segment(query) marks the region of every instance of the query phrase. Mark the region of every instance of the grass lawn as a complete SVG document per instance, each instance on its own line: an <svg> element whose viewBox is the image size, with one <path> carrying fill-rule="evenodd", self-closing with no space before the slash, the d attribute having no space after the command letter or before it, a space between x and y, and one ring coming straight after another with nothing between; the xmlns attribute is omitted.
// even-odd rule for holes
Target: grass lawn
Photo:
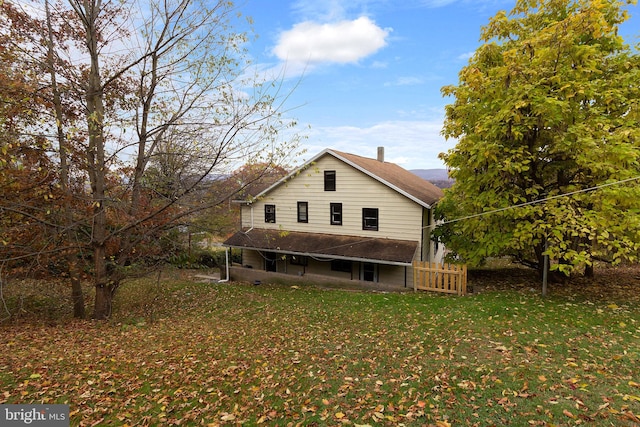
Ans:
<svg viewBox="0 0 640 427"><path fill-rule="evenodd" d="M640 309L637 298L553 292L545 299L529 284L513 287L489 287L465 297L417 293L398 294L338 291L301 286L197 283L185 277L158 282L151 280L128 284L120 291L112 320L106 323L69 321L41 322L29 319L1 326L0 379L0 403L69 403L72 425L294 425L519 426L631 426L640 424Z"/></svg>

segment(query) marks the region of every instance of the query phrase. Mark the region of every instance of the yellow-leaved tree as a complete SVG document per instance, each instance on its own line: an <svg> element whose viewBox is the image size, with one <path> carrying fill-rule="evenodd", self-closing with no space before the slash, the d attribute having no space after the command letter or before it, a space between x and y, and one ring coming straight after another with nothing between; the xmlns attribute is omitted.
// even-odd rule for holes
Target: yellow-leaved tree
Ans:
<svg viewBox="0 0 640 427"><path fill-rule="evenodd" d="M551 268L569 274L580 268L592 275L594 260L614 263L637 260L640 249L640 81L640 58L637 51L630 48L618 33L618 26L628 18L624 2L608 0L519 0L511 12L499 12L481 31L482 44L459 74L459 84L442 88L443 95L453 97L453 103L447 106L443 135L459 139L456 147L441 155L455 180L438 209L445 224L436 231L451 250L471 264L480 264L488 257L511 255L516 261L543 271L545 254L551 258Z"/></svg>

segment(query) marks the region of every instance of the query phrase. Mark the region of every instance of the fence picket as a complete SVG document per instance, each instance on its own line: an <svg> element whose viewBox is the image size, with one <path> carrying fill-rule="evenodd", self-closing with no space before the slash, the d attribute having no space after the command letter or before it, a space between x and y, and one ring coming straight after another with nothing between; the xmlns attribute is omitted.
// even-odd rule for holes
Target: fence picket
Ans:
<svg viewBox="0 0 640 427"><path fill-rule="evenodd" d="M432 291L462 295L466 295L467 291L467 266L447 263L441 265L436 263L413 261L413 271L414 291L423 290Z"/></svg>

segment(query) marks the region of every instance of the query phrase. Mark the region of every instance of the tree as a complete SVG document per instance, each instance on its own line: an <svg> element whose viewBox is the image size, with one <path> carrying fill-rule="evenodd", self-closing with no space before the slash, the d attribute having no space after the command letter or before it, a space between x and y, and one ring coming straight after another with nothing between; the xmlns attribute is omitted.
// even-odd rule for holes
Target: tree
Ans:
<svg viewBox="0 0 640 427"><path fill-rule="evenodd" d="M29 255L33 253L42 254L38 262L46 264L45 259L53 253L50 245L55 239L50 231L52 201L59 196L56 190L57 173L47 153L49 146L47 139L29 132L38 122L39 113L46 109L43 100L34 96L38 89L37 80L38 71L20 59L31 50L21 50L18 45L30 46L32 41L25 30L35 25L34 21L7 3L0 6L0 62L0 260L2 264L0 271L4 274L8 269L24 271L31 270L35 264Z"/></svg>
<svg viewBox="0 0 640 427"><path fill-rule="evenodd" d="M486 257L510 255L520 262L542 271L544 255L549 255L555 269L568 274L580 266L590 269L596 259L616 263L626 260L636 261L640 248L640 105L640 62L637 51L632 51L618 34L618 25L626 20L627 12L617 0L519 0L511 13L499 12L481 31L482 44L459 74L459 85L442 88L443 95L454 97L454 102L447 106L443 134L448 138L459 138L455 148L441 155L455 180L439 209L442 219L452 221L436 230L447 246L470 264L480 264Z"/></svg>
<svg viewBox="0 0 640 427"><path fill-rule="evenodd" d="M102 36L107 33L109 20L104 18L117 16L100 2L69 0L85 32L84 46L90 60L88 83L85 88L89 142L86 156L94 206L92 240L96 294L94 318L102 319L110 316L112 296L124 277L123 270L135 257L136 247L143 242L153 242L154 238L190 215L226 200L222 199L210 205L193 203L192 195L214 175L229 164L242 159L246 161L263 156L276 163L290 154L295 145L295 136L291 144L278 139L280 131L293 123L282 118L281 100L268 92L273 85L241 80L247 67L242 58L245 35L231 31L228 23L235 10L230 2L220 0L212 4L195 0L160 2L150 2L148 12L136 17L143 21L143 42L118 61L108 75L102 75ZM135 130L134 138L124 141L133 153L134 163L126 179L119 183L128 190L118 195L116 204L110 201L116 195L109 190L106 178L108 166L104 92L124 77L135 83L135 92L127 92L125 104L130 105L129 115L124 118ZM200 161L190 171L188 180L171 189L171 197L151 192L145 185L149 164L165 147L178 145L198 154ZM109 210L117 212L117 216L127 222L110 230L107 220ZM109 243L117 239L117 252L108 254ZM252 94L240 92L250 86Z"/></svg>
<svg viewBox="0 0 640 427"><path fill-rule="evenodd" d="M68 243L74 242L76 254L89 250L90 269L95 289L94 319L109 318L114 293L136 265L142 265L162 253L161 238L193 216L226 201L237 189L230 189L218 199L203 201L201 197L213 181L245 162L279 163L295 154L298 136L291 132L284 138L283 130L294 127L295 121L286 118L283 104L287 97L279 83L252 78L243 45L247 40L246 34L234 31L230 24L237 11L229 1L202 2L197 0L151 2L143 5L133 2L89 0L68 0L68 3L45 4L34 15L39 25L33 27L34 37L44 49L31 57L48 78L35 80L49 96L48 111L39 115L39 120L55 130L50 135L41 124L34 127L56 148L61 194L68 195L75 182L76 200L83 200L89 208L61 209L57 223L48 224L53 233ZM64 105L78 108L76 119L84 122L82 128L68 118ZM72 39L65 38L62 28L70 28ZM21 47L32 46L27 40Z"/></svg>
<svg viewBox="0 0 640 427"><path fill-rule="evenodd" d="M46 37L46 64L50 81L50 99L55 119L56 139L58 144L59 166L59 186L62 196L60 206L63 219L60 232L66 248L65 252L68 276L71 283L71 296L73 304L74 318L85 318L85 311L84 298L81 281L81 271L78 260L77 251L74 243L78 240L77 229L74 217L74 191L71 180L72 170L69 162L72 148L69 139L65 133L65 125L71 117L78 117L77 111L70 112L63 103L63 90L58 83L59 58L55 54L55 39L51 13L48 0L45 0ZM70 37L67 32L66 40Z"/></svg>
<svg viewBox="0 0 640 427"><path fill-rule="evenodd" d="M267 163L245 164L230 175L213 181L203 197L208 200L220 200L224 197L227 197L226 203L219 203L212 211L208 211L203 214L196 216L191 224L195 230L204 231L215 236L228 236L237 231L240 225L240 211L237 206L233 206L233 201L248 200L289 174L288 169L280 165Z"/></svg>
<svg viewBox="0 0 640 427"><path fill-rule="evenodd" d="M82 69L74 69L69 52L69 45L77 34L72 26L68 25L70 12L53 9L46 0L41 14L35 13L30 4L3 2L0 6L3 26L0 47L4 87L1 91L4 95L0 117L9 119L3 121L3 145L10 148L2 178L7 182L1 189L3 196L0 208L7 213L1 230L7 241L0 252L0 261L7 262L7 271L26 272L21 266L28 266L29 273L42 273L53 267L57 274L62 274L70 279L74 316L85 317L84 299L81 283L84 266L80 265L86 248L79 230L87 228L81 218L87 218L87 199L84 193L85 182L84 165L79 156L84 134L75 126L82 115L81 103L73 96L76 91L73 84L81 80Z"/></svg>

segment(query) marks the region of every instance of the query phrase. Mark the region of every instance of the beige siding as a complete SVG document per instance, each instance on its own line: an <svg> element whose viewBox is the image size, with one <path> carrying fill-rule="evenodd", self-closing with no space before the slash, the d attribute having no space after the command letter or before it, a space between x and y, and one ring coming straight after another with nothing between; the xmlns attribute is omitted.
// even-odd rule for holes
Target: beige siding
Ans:
<svg viewBox="0 0 640 427"><path fill-rule="evenodd" d="M352 262L352 268L350 272L335 271L331 270L331 262L307 257L307 265L296 265L291 262L290 256L283 257L279 254L277 264L277 272L294 276L303 277L308 274L315 275L321 275L337 279L348 280L361 280L360 273L362 263L356 261ZM382 283L410 288L413 286L412 277L412 270L411 266L397 266L393 265L377 264L378 268L377 282ZM243 265L252 267L253 269L260 270L264 270L264 259L260 252L251 250L243 250Z"/></svg>
<svg viewBox="0 0 640 427"><path fill-rule="evenodd" d="M244 207L242 215L243 227L265 228L304 232L362 236L408 240L421 240L422 233L423 209L420 205L398 193L392 189L331 156L324 156L316 163L273 190L264 198ZM362 208L379 208L379 231L362 230ZM330 203L342 203L343 215L343 225L330 225ZM324 170L336 170L336 191L324 191ZM309 218L307 223L297 223L297 203L300 201L308 202ZM265 204L276 204L276 224L265 223Z"/></svg>
<svg viewBox="0 0 640 427"><path fill-rule="evenodd" d="M279 272L294 275L302 276L306 274L319 274L347 280L357 279L358 277L357 267L354 266L352 272L332 271L331 268L331 261L329 260L316 259L311 257L306 257L307 265L298 265L291 262L291 257L290 255L286 257L286 261L281 264L278 264ZM354 265L358 263L353 263Z"/></svg>
<svg viewBox="0 0 640 427"><path fill-rule="evenodd" d="M423 213L423 223L425 228L423 228L422 241L421 255L419 260L429 260L432 252L432 245L430 239L430 234L431 232L430 227L432 223L431 211L425 209Z"/></svg>
<svg viewBox="0 0 640 427"><path fill-rule="evenodd" d="M264 259L258 251L246 250L242 250L242 266L251 266L251 268L262 270L264 269Z"/></svg>
<svg viewBox="0 0 640 427"><path fill-rule="evenodd" d="M331 268L331 261L325 261L317 260L310 258L309 260L309 264L306 269L306 273L313 274L319 274L331 277L343 279L348 280L357 279L357 273L351 272L333 271Z"/></svg>
<svg viewBox="0 0 640 427"><path fill-rule="evenodd" d="M380 264L379 269L378 282L383 283L387 283L397 285L406 285L406 287L413 287L412 278L412 266L403 267L405 266L396 266Z"/></svg>

